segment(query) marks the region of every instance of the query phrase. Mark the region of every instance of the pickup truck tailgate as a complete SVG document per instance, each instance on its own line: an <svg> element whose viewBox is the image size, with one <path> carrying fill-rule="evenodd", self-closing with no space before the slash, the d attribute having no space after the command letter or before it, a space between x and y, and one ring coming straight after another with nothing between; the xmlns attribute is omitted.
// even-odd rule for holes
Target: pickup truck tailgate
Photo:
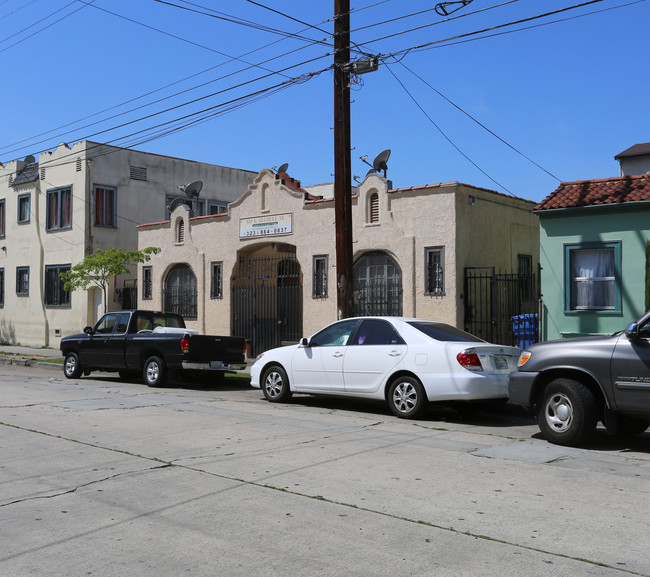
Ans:
<svg viewBox="0 0 650 577"><path fill-rule="evenodd" d="M184 356L184 360L198 362L220 361L224 363L245 363L245 355L244 351L245 343L244 339L239 337L200 335L190 335L190 341L189 352Z"/></svg>

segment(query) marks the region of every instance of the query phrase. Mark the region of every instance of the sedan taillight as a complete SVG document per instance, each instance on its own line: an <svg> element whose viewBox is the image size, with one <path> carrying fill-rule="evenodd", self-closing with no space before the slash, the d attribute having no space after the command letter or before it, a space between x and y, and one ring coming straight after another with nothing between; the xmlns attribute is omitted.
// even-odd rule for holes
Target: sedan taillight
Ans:
<svg viewBox="0 0 650 577"><path fill-rule="evenodd" d="M457 359L460 365L469 370L474 371L483 371L482 365L478 355L475 349L471 348L460 352L457 356Z"/></svg>
<svg viewBox="0 0 650 577"><path fill-rule="evenodd" d="M180 342L181 350L185 353L189 352L190 345L190 341L188 335L185 335L181 340Z"/></svg>

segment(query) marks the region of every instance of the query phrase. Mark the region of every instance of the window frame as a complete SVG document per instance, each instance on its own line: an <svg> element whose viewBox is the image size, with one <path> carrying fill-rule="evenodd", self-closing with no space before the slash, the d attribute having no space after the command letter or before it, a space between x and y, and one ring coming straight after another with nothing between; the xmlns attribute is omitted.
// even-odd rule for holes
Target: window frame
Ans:
<svg viewBox="0 0 650 577"><path fill-rule="evenodd" d="M210 299L223 299L223 261L213 261L210 265Z"/></svg>
<svg viewBox="0 0 650 577"><path fill-rule="evenodd" d="M30 272L29 266L20 266L16 268L16 295L20 297L29 296Z"/></svg>
<svg viewBox="0 0 650 577"><path fill-rule="evenodd" d="M207 207L207 215L226 215L228 211L228 203L214 200L208 200ZM212 212L212 208L218 208L217 212Z"/></svg>
<svg viewBox="0 0 650 577"><path fill-rule="evenodd" d="M26 193L18 196L17 199L17 223L22 224L29 223L31 219L31 193ZM26 213L22 219L21 217L21 210L26 204Z"/></svg>
<svg viewBox="0 0 650 577"><path fill-rule="evenodd" d="M153 300L152 281L152 266L142 266L142 300Z"/></svg>
<svg viewBox="0 0 650 577"><path fill-rule="evenodd" d="M424 262L424 294L429 296L436 297L445 296L445 246L432 246L430 247L425 247ZM430 261L432 255L437 255L439 259L438 265L440 268L440 287L433 290L431 290L431 267L432 265Z"/></svg>
<svg viewBox="0 0 650 577"><path fill-rule="evenodd" d="M604 241L602 242L592 242L570 243L564 245L564 291L565 295L564 310L565 314L572 315L586 314L607 315L619 315L622 313L621 274L621 256L622 252L621 241ZM583 250L613 250L614 252L614 295L613 304L611 308L594 307L572 308L573 296L573 280L571 270L572 266L572 255L577 252Z"/></svg>
<svg viewBox="0 0 650 577"><path fill-rule="evenodd" d="M94 226L105 228L117 228L117 188L103 185L95 185L93 192L93 218ZM112 199L112 210L107 210L106 205L106 198L109 193ZM101 214L98 208L98 192L103 191ZM99 218L100 214L102 218ZM102 220L102 222L97 221Z"/></svg>
<svg viewBox="0 0 650 577"><path fill-rule="evenodd" d="M46 230L49 231L67 230L72 228L72 217L73 209L72 205L73 201L72 186L66 186L48 190L46 194ZM63 220L63 210L62 196L65 192L69 194L69 215L68 213L69 224L64 226L61 224ZM55 221L53 221L51 212L52 208L50 199L57 194L56 209L57 212Z"/></svg>
<svg viewBox="0 0 650 577"><path fill-rule="evenodd" d="M55 265L45 265L44 284L44 294L43 298L44 306L50 308L71 308L71 291L65 291L63 288L64 283L60 278L60 274L71 269L71 264L57 264ZM47 273L53 272L55 271L57 282L56 290L48 290L48 284L51 275ZM49 302L49 299L52 292L54 297L52 300L57 302Z"/></svg>
<svg viewBox="0 0 650 577"><path fill-rule="evenodd" d="M312 299L324 299L328 298L328 283L329 255L314 255L312 259ZM323 264L319 269L319 264Z"/></svg>

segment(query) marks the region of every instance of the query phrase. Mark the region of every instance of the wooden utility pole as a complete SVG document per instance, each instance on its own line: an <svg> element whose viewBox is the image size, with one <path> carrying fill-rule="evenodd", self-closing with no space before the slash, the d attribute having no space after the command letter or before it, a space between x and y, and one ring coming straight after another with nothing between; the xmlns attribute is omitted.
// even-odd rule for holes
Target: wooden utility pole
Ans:
<svg viewBox="0 0 650 577"><path fill-rule="evenodd" d="M347 69L350 59L350 16L349 0L334 0L334 119L334 185L335 207L337 289L337 318L342 319L352 316L354 311L353 294L352 229L351 202L351 182L352 178L351 159L350 115L350 93L349 76Z"/></svg>

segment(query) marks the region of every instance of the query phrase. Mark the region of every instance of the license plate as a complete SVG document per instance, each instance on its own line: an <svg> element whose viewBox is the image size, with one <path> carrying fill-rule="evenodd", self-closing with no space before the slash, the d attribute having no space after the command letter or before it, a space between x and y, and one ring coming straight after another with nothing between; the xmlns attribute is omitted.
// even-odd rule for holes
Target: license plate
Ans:
<svg viewBox="0 0 650 577"><path fill-rule="evenodd" d="M507 370L508 368L508 364L507 357L498 356L494 356L494 365L496 370Z"/></svg>
<svg viewBox="0 0 650 577"><path fill-rule="evenodd" d="M224 363L220 361L211 361L210 364L210 368L213 369L220 369L224 368Z"/></svg>

